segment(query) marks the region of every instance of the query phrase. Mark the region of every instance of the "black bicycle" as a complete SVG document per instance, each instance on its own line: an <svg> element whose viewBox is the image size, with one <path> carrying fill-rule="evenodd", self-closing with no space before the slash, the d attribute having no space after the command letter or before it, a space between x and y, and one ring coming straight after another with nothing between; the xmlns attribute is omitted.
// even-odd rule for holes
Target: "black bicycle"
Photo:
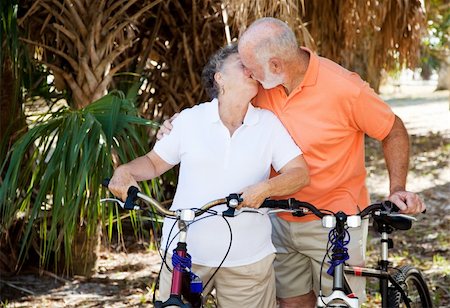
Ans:
<svg viewBox="0 0 450 308"><path fill-rule="evenodd" d="M406 265L398 267L392 267L388 257L388 250L393 247L393 242L388 235L397 230L406 230L410 229L415 218L410 216L398 213L399 209L392 203L388 201L372 204L357 215L348 215L340 211L335 213L318 209L310 203L302 202L292 199L287 200L274 200L266 201L266 206L290 208L294 216L303 216L309 214L315 215L322 220L322 225L326 228L330 228L329 239L327 246L327 253L331 264L328 273L333 275L333 289L330 295L324 296L320 290L317 301L317 307L358 307L358 300L353 293L346 279L346 275L351 275L377 278L379 282L379 290L382 300L381 304L383 308L408 307L432 307L432 302L428 288L422 275L418 269L410 265ZM349 241L348 228L359 227L363 218L370 216L374 219L376 229L381 235L381 256L376 268L347 266L345 262L348 258L346 246Z"/></svg>

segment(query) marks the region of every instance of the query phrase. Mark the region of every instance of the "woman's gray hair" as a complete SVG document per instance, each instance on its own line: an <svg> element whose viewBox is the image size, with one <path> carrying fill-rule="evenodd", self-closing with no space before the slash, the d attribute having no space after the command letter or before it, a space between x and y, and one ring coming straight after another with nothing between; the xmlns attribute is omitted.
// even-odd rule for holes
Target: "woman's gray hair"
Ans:
<svg viewBox="0 0 450 308"><path fill-rule="evenodd" d="M237 44L232 44L221 48L210 57L206 65L204 66L201 77L202 83L207 93L211 99L218 97L220 90L219 86L215 80L214 76L216 73L221 71L224 62L230 55L238 53Z"/></svg>

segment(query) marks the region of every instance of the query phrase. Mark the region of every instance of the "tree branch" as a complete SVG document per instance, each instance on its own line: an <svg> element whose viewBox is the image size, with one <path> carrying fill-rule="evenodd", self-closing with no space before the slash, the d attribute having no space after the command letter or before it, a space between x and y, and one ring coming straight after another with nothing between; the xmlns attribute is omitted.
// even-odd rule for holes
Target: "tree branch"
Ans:
<svg viewBox="0 0 450 308"><path fill-rule="evenodd" d="M41 61L44 64L50 69L56 72L62 76L65 80L71 90L74 97L74 100L76 109L79 109L89 103L89 99L85 94L85 93L75 81L72 76L72 75L52 64Z"/></svg>
<svg viewBox="0 0 450 308"><path fill-rule="evenodd" d="M78 28L77 30L79 30L81 34L82 37L86 37L88 32L86 28L86 26L72 3L72 0L66 0L69 5L69 10L71 13L71 17L73 17L74 21L74 22Z"/></svg>
<svg viewBox="0 0 450 308"><path fill-rule="evenodd" d="M78 63L71 57L65 53L57 49L47 45L27 39L23 38L18 38L22 41L26 42L26 43L38 46L44 48L68 61L69 64L71 65L75 72L78 72L79 68Z"/></svg>
<svg viewBox="0 0 450 308"><path fill-rule="evenodd" d="M117 22L118 20L122 19L122 16L125 11L131 6L137 2L137 0L130 0L132 1L128 1L118 12L114 13L114 14L111 18L104 26L103 28L106 30L108 30L112 28ZM115 18L112 18L114 15Z"/></svg>
<svg viewBox="0 0 450 308"><path fill-rule="evenodd" d="M105 69L106 66L114 62L115 59L133 44L133 39L128 39L127 41L119 43L119 47L118 47L110 52L107 56L103 58L100 63L95 69L95 74L102 73L104 73Z"/></svg>

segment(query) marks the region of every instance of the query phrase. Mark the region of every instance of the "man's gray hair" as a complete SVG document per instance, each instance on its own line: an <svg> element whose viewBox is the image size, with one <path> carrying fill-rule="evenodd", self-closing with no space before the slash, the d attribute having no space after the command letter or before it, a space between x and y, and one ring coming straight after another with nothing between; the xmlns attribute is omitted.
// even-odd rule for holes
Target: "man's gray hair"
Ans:
<svg viewBox="0 0 450 308"><path fill-rule="evenodd" d="M238 53L237 44L234 43L221 48L210 57L206 65L204 66L201 77L202 83L208 95L212 99L218 97L219 92L220 88L214 78L215 73L220 72L222 68L225 61L230 55Z"/></svg>
<svg viewBox="0 0 450 308"><path fill-rule="evenodd" d="M248 41L253 47L253 51L260 63L266 62L272 57L277 57L287 59L294 57L297 53L298 49L298 45L296 37L291 28L284 22L278 19L270 17L264 17L266 18L261 18L252 23L246 31L242 35L239 42L246 44Z"/></svg>

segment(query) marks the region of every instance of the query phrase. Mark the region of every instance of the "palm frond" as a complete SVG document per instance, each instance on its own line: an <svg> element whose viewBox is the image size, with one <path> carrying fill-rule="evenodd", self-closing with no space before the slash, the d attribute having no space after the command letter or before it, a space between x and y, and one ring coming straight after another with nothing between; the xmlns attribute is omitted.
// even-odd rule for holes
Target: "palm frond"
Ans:
<svg viewBox="0 0 450 308"><path fill-rule="evenodd" d="M157 126L154 122L138 117L137 112L132 103L124 98L123 94L112 93L81 110L74 110L67 108L53 115L47 120L34 126L15 144L9 155L9 164L4 163L0 170L6 172L0 191L0 227L2 232L7 230L19 215L27 218L27 226L23 234L20 258L24 259L31 244L36 241L40 242L41 266L47 266L52 255L57 262L62 253L68 262L65 270L71 272L70 260L74 260L72 246L78 231L84 228L87 238L94 237L100 220L109 218L108 210L99 204L101 180L111 174L113 165L112 152L117 153L119 161L125 162L144 154L147 150L138 131L138 126ZM26 152L32 150L31 160L23 161ZM93 247L83 247L89 251ZM39 225L38 232L33 231Z"/></svg>

